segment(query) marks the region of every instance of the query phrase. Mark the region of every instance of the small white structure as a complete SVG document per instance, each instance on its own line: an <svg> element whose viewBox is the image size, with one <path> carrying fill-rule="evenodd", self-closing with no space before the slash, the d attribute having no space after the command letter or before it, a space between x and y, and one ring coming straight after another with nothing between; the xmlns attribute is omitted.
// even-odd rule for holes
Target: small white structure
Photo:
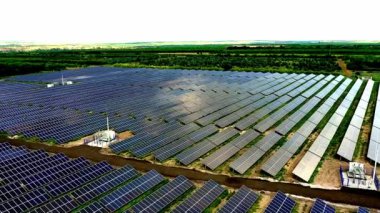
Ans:
<svg viewBox="0 0 380 213"><path fill-rule="evenodd" d="M344 171L341 166L340 170L341 180L342 187L355 188L369 190L378 190L375 182L372 178L372 174L371 176L370 172L366 171L364 164L356 162L351 162L350 161L348 170Z"/></svg>
<svg viewBox="0 0 380 213"><path fill-rule="evenodd" d="M92 141L87 142L85 141L84 143L90 146L92 146L104 148L108 148L109 144L110 144L117 141L117 136L115 131L109 129L109 119L107 115L107 130L100 131L94 134L93 139Z"/></svg>
<svg viewBox="0 0 380 213"><path fill-rule="evenodd" d="M62 73L61 78L61 82L57 82L49 83L47 84L47 88L49 88L53 87L57 85L63 85L61 86L67 85L71 85L75 83L72 81L65 81Z"/></svg>

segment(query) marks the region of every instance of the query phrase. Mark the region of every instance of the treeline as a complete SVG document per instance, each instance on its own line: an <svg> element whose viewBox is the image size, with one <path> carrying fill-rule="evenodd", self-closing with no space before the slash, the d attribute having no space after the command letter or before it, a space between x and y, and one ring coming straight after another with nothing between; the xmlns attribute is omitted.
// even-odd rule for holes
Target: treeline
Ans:
<svg viewBox="0 0 380 213"><path fill-rule="evenodd" d="M345 46L335 46L327 45L323 46L301 45L282 45L275 47L268 46L257 48L240 49L236 47L225 45L194 45L172 46L147 47L143 47L134 49L106 49L64 50L54 49L50 50L22 51L0 52L0 75L4 76L24 74L45 71L60 70L72 67L82 67L94 65L134 64L138 66L187 68L191 69L256 70L274 70L297 71L328 72L340 70L337 61L340 57L345 61L349 69L356 71L359 70L380 71L380 53L376 53L380 50L379 46L354 46L350 49ZM339 54L334 53L332 50L339 50ZM346 54L342 54L345 50ZM367 54L370 52L374 54Z"/></svg>

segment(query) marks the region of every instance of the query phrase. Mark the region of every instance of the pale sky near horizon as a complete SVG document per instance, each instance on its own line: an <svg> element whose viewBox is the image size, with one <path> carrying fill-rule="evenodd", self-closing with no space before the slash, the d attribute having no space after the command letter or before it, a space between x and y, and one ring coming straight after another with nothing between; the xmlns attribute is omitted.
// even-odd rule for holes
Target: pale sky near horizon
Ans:
<svg viewBox="0 0 380 213"><path fill-rule="evenodd" d="M206 0L194 0L190 1L172 0L57 0L0 0L0 7L0 41L14 41L48 43L87 43L120 42L165 41L200 41L235 40L380 40L380 0L375 0L346 1L342 0L239 0L228 1Z"/></svg>

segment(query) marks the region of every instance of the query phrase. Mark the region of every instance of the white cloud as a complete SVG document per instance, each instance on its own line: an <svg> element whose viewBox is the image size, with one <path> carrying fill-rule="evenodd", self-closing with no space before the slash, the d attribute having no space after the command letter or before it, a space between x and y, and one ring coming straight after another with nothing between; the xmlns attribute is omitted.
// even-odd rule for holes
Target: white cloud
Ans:
<svg viewBox="0 0 380 213"><path fill-rule="evenodd" d="M57 0L53 1L45 0L0 0L1 14L0 41L28 41L52 43L57 42L63 43L82 42L122 42L145 41L186 41L209 40L380 40L380 31L378 26L380 2L376 0L346 1L340 0L286 0L263 0L259 1L249 0L220 1L214 0L195 0L189 1L167 0L107 0Z"/></svg>

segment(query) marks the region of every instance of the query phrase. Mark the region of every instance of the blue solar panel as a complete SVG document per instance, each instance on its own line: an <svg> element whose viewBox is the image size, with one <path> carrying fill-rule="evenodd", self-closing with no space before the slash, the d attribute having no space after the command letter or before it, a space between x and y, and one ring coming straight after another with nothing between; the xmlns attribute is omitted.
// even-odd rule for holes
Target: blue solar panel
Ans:
<svg viewBox="0 0 380 213"><path fill-rule="evenodd" d="M106 162L102 162L89 167L88 167L73 174L65 177L49 184L45 187L49 194L54 197L61 195L80 186L85 183L92 180L97 177L99 177L114 169Z"/></svg>
<svg viewBox="0 0 380 213"><path fill-rule="evenodd" d="M335 209L331 206L329 205L324 201L318 198L317 198L311 210L311 213L334 213L335 211Z"/></svg>
<svg viewBox="0 0 380 213"><path fill-rule="evenodd" d="M137 176L139 174L138 173L135 169L130 166L126 166L122 168L114 171L88 184L72 192L72 196L78 201L81 203L85 203L97 197L106 192L111 190L121 184Z"/></svg>
<svg viewBox="0 0 380 213"><path fill-rule="evenodd" d="M102 198L99 201L104 207L110 211L115 211L119 209L130 202L134 199L163 181L165 178L154 170L149 171L149 172L126 185L121 187Z"/></svg>
<svg viewBox="0 0 380 213"><path fill-rule="evenodd" d="M257 200L257 198L260 196L254 192L246 186L242 186L227 202L222 208L219 212L222 213L241 213L248 212L249 210Z"/></svg>
<svg viewBox="0 0 380 213"><path fill-rule="evenodd" d="M102 205L97 202L95 202L93 203L88 206L84 208L79 211L81 213L108 213L109 211L102 206Z"/></svg>
<svg viewBox="0 0 380 213"><path fill-rule="evenodd" d="M34 190L30 192L20 195L20 196L0 204L0 212L6 213L7 212L11 213L16 212L23 212L41 204L48 201L49 197L47 193L41 188L40 189Z"/></svg>
<svg viewBox="0 0 380 213"><path fill-rule="evenodd" d="M194 187L193 183L184 176L179 176L175 178L175 179L144 199L133 207L133 212L137 212L142 213L142 212L149 213L160 212L171 203L173 202L191 188Z"/></svg>
<svg viewBox="0 0 380 213"><path fill-rule="evenodd" d="M78 207L80 204L75 201L70 195L65 195L49 202L44 205L37 208L31 211L31 212L36 213L55 212L69 212Z"/></svg>
<svg viewBox="0 0 380 213"><path fill-rule="evenodd" d="M287 196L283 193L279 191L278 191L275 196L265 210L266 213L280 213L278 212L285 213L291 213L295 205L296 204L294 200Z"/></svg>
<svg viewBox="0 0 380 213"><path fill-rule="evenodd" d="M28 153L23 146L19 148L6 149L2 151L0 151L0 161L4 161L18 157L24 155Z"/></svg>
<svg viewBox="0 0 380 213"><path fill-rule="evenodd" d="M225 189L214 181L210 180L207 182L198 190L191 196L174 209L173 213L192 212L201 212L204 210L214 202L225 190Z"/></svg>
<svg viewBox="0 0 380 213"><path fill-rule="evenodd" d="M5 171L13 169L13 168L21 166L28 162L29 162L41 159L48 157L48 154L45 152L41 150L37 150L39 151L29 152L25 155L17 156L17 157L6 160L0 162L0 171Z"/></svg>
<svg viewBox="0 0 380 213"><path fill-rule="evenodd" d="M39 160L28 162L22 165L23 166L16 167L11 170L3 171L5 172L0 173L0 176L4 182L11 182L16 180L20 180L32 175L33 175L41 171L52 167L60 163L62 163L68 161L69 159L68 157L62 154L58 154L56 155L39 159Z"/></svg>
<svg viewBox="0 0 380 213"><path fill-rule="evenodd" d="M369 213L370 212L369 209L368 209L364 207L359 207L358 209L358 213Z"/></svg>
<svg viewBox="0 0 380 213"><path fill-rule="evenodd" d="M30 176L23 179L21 181L25 187L26 187L30 190L41 186L54 181L64 176L68 175L84 168L85 167L90 166L90 162L85 159L81 156L80 158L58 164L48 169L35 174L35 175Z"/></svg>

